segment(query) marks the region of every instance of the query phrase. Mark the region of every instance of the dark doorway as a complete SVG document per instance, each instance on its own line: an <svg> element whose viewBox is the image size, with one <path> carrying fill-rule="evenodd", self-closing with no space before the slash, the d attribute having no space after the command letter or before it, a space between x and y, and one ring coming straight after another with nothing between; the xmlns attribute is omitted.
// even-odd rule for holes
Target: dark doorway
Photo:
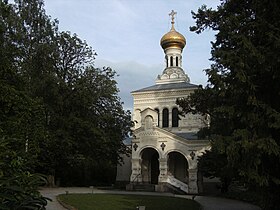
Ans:
<svg viewBox="0 0 280 210"><path fill-rule="evenodd" d="M155 149L151 148L147 148L143 150L142 155L142 161L141 168L142 178L144 183L157 184L158 184L159 168L159 155L157 151Z"/></svg>

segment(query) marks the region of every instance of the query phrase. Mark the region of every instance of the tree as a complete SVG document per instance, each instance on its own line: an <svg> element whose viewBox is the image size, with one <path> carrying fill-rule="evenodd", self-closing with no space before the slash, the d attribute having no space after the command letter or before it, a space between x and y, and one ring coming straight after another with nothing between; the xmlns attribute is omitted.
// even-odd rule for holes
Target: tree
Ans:
<svg viewBox="0 0 280 210"><path fill-rule="evenodd" d="M45 102L46 116L48 116L48 126L49 138L48 142L43 142L43 147L42 162L44 165L40 167L45 173L54 174L60 178L67 179L70 170L83 167L88 168L85 164L91 166L92 170L104 165L102 161L111 162L113 167L120 161L120 154L127 153L127 149L122 142L130 130L130 113L123 110L118 93L117 83L114 79L116 72L109 68L98 69L93 66L96 53L88 46L86 42L79 39L76 34L73 35L69 32L60 32L55 36L56 50L54 54L55 60L53 70L56 76L48 87L41 87L42 93L38 92ZM73 180L68 180L61 184L71 184ZM47 93L43 90L49 89ZM87 183L78 183L84 185ZM64 148L62 152L60 148Z"/></svg>
<svg viewBox="0 0 280 210"><path fill-rule="evenodd" d="M14 146L6 149L12 150L17 156L24 160L26 172L37 172L58 176L66 180L73 169L82 170L86 174L103 165L114 168L117 162L121 161L120 154L129 152L122 141L128 133L131 125L129 111L124 111L118 93L117 84L115 80L116 72L109 68L98 69L94 67L95 51L76 35L69 32L59 32L58 27L58 21L54 21L45 13L43 0L16 0L12 3L0 0L0 7L0 71L0 103L1 107L0 114L0 140L7 141ZM73 179L68 181L73 184ZM9 162L4 162L8 166Z"/></svg>
<svg viewBox="0 0 280 210"><path fill-rule="evenodd" d="M26 91L25 80L22 76L20 66L22 59L23 52L21 48L21 29L19 26L19 19L13 6L4 1L0 1L0 88L0 158L0 209L44 209L47 203L47 199L41 196L38 190L38 186L45 183L41 175L29 173L35 169L32 167L38 163L37 159L40 152L39 142L45 139L44 113L41 99L31 97Z"/></svg>
<svg viewBox="0 0 280 210"><path fill-rule="evenodd" d="M208 85L195 91L189 98L177 101L184 111L210 115L211 121L209 130L213 151L218 155L225 156L224 167L237 172L237 179L251 186L260 187L270 200L266 202L265 208L270 209L277 208L276 201L279 196L280 172L279 162L280 148L279 136L280 132L280 104L279 95L280 87L279 82L280 76L279 71L280 61L278 57L280 48L280 1L240 0L221 1L221 5L215 10L202 6L193 16L197 24L190 30L200 33L208 28L216 31L216 39L212 44L212 64L210 69L205 70L208 77ZM213 170L219 171L219 167Z"/></svg>

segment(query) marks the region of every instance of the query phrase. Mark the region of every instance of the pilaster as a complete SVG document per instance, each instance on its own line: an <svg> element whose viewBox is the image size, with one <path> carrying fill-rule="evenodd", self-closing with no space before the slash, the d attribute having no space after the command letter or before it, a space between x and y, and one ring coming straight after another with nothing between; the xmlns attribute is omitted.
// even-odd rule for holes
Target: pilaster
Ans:
<svg viewBox="0 0 280 210"><path fill-rule="evenodd" d="M169 112L169 126L167 127L172 128L172 109L169 108L168 110Z"/></svg>
<svg viewBox="0 0 280 210"><path fill-rule="evenodd" d="M132 169L131 169L132 171L130 179L130 182L142 182L141 167L141 159L133 159L131 160L132 164Z"/></svg>
<svg viewBox="0 0 280 210"><path fill-rule="evenodd" d="M197 169L188 169L189 177L189 184L188 182L189 188L189 193L192 194L197 194L198 192L197 176Z"/></svg>
<svg viewBox="0 0 280 210"><path fill-rule="evenodd" d="M159 120L158 119L159 124L158 127L162 128L162 109L159 109L159 116L158 114Z"/></svg>
<svg viewBox="0 0 280 210"><path fill-rule="evenodd" d="M160 158L159 161L159 171L160 169L159 177L158 179L159 183L164 182L166 182L167 176L168 167L167 163L167 159L165 158Z"/></svg>

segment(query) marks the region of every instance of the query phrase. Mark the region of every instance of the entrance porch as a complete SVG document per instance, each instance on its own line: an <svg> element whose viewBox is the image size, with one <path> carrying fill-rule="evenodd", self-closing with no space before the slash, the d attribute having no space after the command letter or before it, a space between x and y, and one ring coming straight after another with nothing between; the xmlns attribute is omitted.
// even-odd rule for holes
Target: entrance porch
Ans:
<svg viewBox="0 0 280 210"><path fill-rule="evenodd" d="M132 159L132 172L130 180L130 183L127 188L129 190L134 190L140 185L146 186L150 185L155 185L155 191L170 191L171 188L176 189L185 193L189 193L194 194L198 193L197 182L197 169L190 169L187 157L179 151L170 151L163 156L157 149L150 147L144 149L139 153L139 157Z"/></svg>

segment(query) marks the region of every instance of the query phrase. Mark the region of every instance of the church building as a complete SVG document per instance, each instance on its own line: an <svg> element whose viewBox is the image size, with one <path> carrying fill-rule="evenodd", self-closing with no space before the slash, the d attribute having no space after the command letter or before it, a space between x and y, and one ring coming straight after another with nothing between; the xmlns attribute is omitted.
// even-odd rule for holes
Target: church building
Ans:
<svg viewBox="0 0 280 210"><path fill-rule="evenodd" d="M203 127L207 126L207 121L200 115L187 114L184 116L179 115L180 108L176 103L176 99L189 96L198 86L190 83L190 79L182 67L182 52L186 44L186 40L184 36L175 30L174 23L174 17L176 13L172 10L170 14L171 18L171 30L161 38L160 43L165 55L165 68L161 74L157 78L153 86L143 88L132 92L134 100L133 114L132 119L134 123L133 132L133 137L131 141L131 156L127 159L122 167L118 167L117 177L117 181L128 181L127 190L134 190L137 186L146 185L154 186L154 191L168 191L176 189L191 194L196 194L200 192L200 179L198 175L197 162L198 157L207 149L209 149L209 140L199 140L196 134Z"/></svg>

